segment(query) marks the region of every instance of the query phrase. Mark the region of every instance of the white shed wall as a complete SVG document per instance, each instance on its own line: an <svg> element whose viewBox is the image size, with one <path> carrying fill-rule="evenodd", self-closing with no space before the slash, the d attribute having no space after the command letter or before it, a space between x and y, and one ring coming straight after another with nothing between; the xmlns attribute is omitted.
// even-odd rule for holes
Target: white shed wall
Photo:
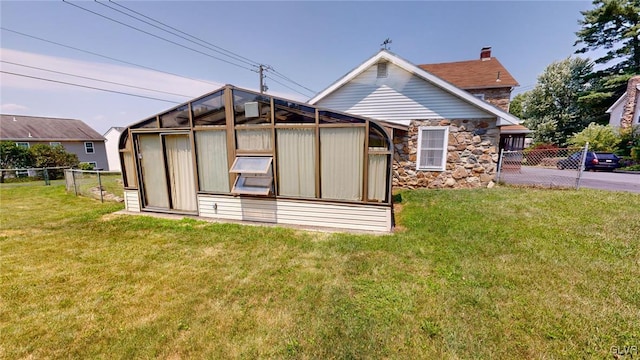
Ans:
<svg viewBox="0 0 640 360"><path fill-rule="evenodd" d="M408 125L411 120L422 119L459 119L494 118L496 117L441 89L405 70L388 62L388 76L383 78L377 78L377 63L348 83L317 103L317 105L357 115Z"/></svg>

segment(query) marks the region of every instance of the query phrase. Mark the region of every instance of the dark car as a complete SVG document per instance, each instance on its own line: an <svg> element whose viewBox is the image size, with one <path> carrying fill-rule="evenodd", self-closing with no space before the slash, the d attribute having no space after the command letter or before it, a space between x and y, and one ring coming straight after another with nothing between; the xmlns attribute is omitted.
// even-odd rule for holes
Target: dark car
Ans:
<svg viewBox="0 0 640 360"><path fill-rule="evenodd" d="M619 167L619 159L614 153L600 152L594 152L590 151L586 153L585 166L585 170L605 170L612 171ZM576 152L565 159L559 160L557 164L557 169L577 169L581 163L582 157L582 152Z"/></svg>

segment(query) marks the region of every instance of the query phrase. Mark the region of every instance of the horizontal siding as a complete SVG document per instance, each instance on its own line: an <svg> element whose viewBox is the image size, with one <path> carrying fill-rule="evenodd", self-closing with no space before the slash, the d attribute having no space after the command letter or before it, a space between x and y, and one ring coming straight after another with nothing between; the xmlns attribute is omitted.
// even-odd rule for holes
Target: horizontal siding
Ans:
<svg viewBox="0 0 640 360"><path fill-rule="evenodd" d="M324 203L309 201L244 198L227 196L199 195L198 200L200 216L204 217L242 221L254 221L294 225L308 226L383 232L388 232L391 228L391 209L387 207L359 205Z"/></svg>
<svg viewBox="0 0 640 360"><path fill-rule="evenodd" d="M377 65L374 65L345 85L318 102L320 106L363 116L404 124L409 124L410 120L423 119L492 118L494 116L472 105L418 77L392 64L388 64L388 78L377 78Z"/></svg>
<svg viewBox="0 0 640 360"><path fill-rule="evenodd" d="M139 196L137 191L129 191L125 190L124 193L126 210L128 211L135 212L140 212L140 205Z"/></svg>

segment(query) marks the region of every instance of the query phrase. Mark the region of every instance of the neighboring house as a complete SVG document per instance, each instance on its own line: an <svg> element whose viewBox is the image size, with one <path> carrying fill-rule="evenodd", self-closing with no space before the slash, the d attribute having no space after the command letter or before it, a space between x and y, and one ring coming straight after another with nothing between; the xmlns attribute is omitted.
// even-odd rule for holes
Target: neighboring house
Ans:
<svg viewBox="0 0 640 360"><path fill-rule="evenodd" d="M391 166L393 146L389 135L381 125L372 120L246 90L228 85L220 89L129 126L124 131L119 142L125 188L125 203L128 211L186 214L218 219L339 228L374 231L391 231L392 225Z"/></svg>
<svg viewBox="0 0 640 360"><path fill-rule="evenodd" d="M493 105L471 93L409 62L386 50L382 50L311 99L308 103L395 124L387 129L393 135L394 147L394 186L413 188L473 187L492 186L495 177L502 134L504 139L516 137L522 140L522 145L509 142L511 148L524 146L524 135L529 131L520 125L521 120L499 107ZM510 133L500 134L503 127L509 127ZM506 75L500 75L503 81L511 77ZM510 87L518 83L509 80Z"/></svg>
<svg viewBox="0 0 640 360"><path fill-rule="evenodd" d="M36 144L57 145L62 145L67 152L76 154L81 162L93 164L95 168L106 168L108 164L107 160L104 137L80 120L1 114L0 119L0 141L13 141L19 146L28 148Z"/></svg>
<svg viewBox="0 0 640 360"><path fill-rule="evenodd" d="M119 152L119 142L120 136L125 129L124 127L111 127L104 135L105 141L106 151L108 163L108 171L121 171L121 168Z"/></svg>
<svg viewBox="0 0 640 360"><path fill-rule="evenodd" d="M633 76L628 82L626 92L605 112L610 114L609 126L610 125L617 128L627 128L631 126L636 126L640 124L640 76Z"/></svg>

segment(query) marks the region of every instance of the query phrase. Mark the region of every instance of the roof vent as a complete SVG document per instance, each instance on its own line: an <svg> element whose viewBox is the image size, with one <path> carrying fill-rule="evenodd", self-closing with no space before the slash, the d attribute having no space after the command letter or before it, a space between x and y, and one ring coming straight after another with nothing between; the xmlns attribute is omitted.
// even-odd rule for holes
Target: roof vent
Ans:
<svg viewBox="0 0 640 360"><path fill-rule="evenodd" d="M378 62L377 65L377 78L384 78L388 77L388 62L384 61L386 62Z"/></svg>
<svg viewBox="0 0 640 360"><path fill-rule="evenodd" d="M481 49L480 58L482 60L490 60L491 56L491 47L484 47Z"/></svg>

